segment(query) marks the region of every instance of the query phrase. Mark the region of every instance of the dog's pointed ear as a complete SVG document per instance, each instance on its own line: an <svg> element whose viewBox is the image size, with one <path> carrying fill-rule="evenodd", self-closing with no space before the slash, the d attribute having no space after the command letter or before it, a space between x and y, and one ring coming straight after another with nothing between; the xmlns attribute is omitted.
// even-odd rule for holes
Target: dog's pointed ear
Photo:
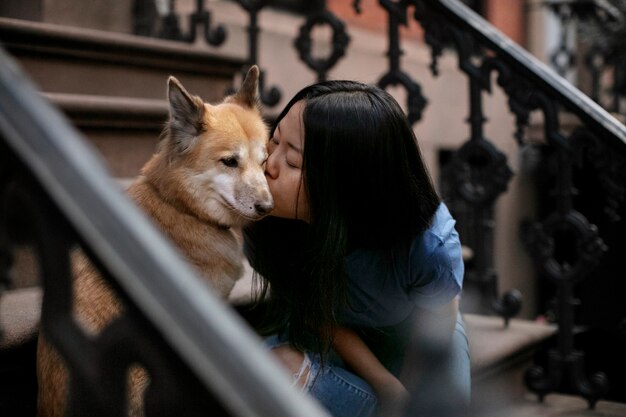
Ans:
<svg viewBox="0 0 626 417"><path fill-rule="evenodd" d="M167 128L169 135L169 139L174 146L174 150L179 153L183 153L193 147L199 135L206 129L205 122L205 107L202 99L197 96L189 94L178 80L171 75L168 79L168 96L170 117L167 124Z"/></svg>
<svg viewBox="0 0 626 417"><path fill-rule="evenodd" d="M259 108L259 92L258 90L260 71L257 65L252 65L248 71L239 90L233 95L228 98L227 101L234 102L245 107L254 108Z"/></svg>

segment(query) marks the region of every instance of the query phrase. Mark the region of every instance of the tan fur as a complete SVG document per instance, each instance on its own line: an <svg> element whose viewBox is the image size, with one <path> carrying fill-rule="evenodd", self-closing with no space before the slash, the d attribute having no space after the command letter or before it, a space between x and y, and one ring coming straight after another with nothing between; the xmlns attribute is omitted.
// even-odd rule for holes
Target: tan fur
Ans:
<svg viewBox="0 0 626 417"><path fill-rule="evenodd" d="M239 92L217 105L203 103L199 97L189 95L177 80L171 77L168 81L168 97L170 104L170 116L159 151L143 166L142 175L128 188L128 194L145 213L149 215L199 273L221 297L226 298L243 271L242 245L239 228L249 221L259 219L272 208L272 199L264 175L265 148L268 138L268 132L257 105L258 68L254 65L249 72ZM89 333L97 334L122 313L123 307L95 269L79 251L71 254L74 280L74 315L82 327ZM37 356L37 371L39 386L38 417L60 417L64 414L68 383L68 376L61 357L40 334ZM143 416L141 399L150 377L139 367L130 370L129 416ZM233 157L238 162L232 167Z"/></svg>

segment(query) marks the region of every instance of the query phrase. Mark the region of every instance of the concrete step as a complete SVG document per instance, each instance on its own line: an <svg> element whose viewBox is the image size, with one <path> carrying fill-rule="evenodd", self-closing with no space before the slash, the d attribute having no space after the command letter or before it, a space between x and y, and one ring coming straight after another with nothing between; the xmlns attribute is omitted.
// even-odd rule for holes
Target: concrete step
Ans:
<svg viewBox="0 0 626 417"><path fill-rule="evenodd" d="M160 133L168 116L168 106L165 97L165 87L163 86L161 99L154 99L78 94L56 93L43 93L44 97L54 105L60 108L70 120L103 157L113 177L133 177L139 174L140 169L156 150Z"/></svg>
<svg viewBox="0 0 626 417"><path fill-rule="evenodd" d="M509 327L505 329L500 318L468 314L464 314L470 346L470 352L472 360L473 396L480 400L488 398L491 403L504 405L522 400L526 392L522 383L522 372L530 366L533 353L537 346L556 331L555 327L519 319L511 320ZM41 303L41 290L37 287L6 291L0 298L0 326L5 332L4 339L0 341L0 350L13 349L33 340L37 335ZM247 273L237 286L231 298L233 304L245 303L251 292L251 269L247 267Z"/></svg>
<svg viewBox="0 0 626 417"><path fill-rule="evenodd" d="M0 329L2 329L2 336L0 336L0 350L14 349L22 345L35 338L38 331L42 297L42 290L38 287L29 287L4 292L0 296Z"/></svg>
<svg viewBox="0 0 626 417"><path fill-rule="evenodd" d="M472 363L472 402L481 407L487 402L489 409L497 408L522 399L527 392L523 382L523 373L533 365L533 356L542 343L556 333L557 327L521 319L511 319L508 328L504 326L502 318L497 317L472 314L464 314L470 347L470 352Z"/></svg>
<svg viewBox="0 0 626 417"><path fill-rule="evenodd" d="M210 101L219 99L232 84L233 77L244 64L243 58L228 55L228 51L220 51L219 55L200 45L192 45L176 42L138 37L131 35L0 17L0 42L18 61L27 74L35 81L43 92L163 99L168 75L174 75L190 90Z"/></svg>
<svg viewBox="0 0 626 417"><path fill-rule="evenodd" d="M244 63L242 59L221 50L219 56L202 45L193 45L157 39L144 38L131 35L0 17L0 42L17 60L27 75L38 85L39 89L49 101L60 108L103 156L114 177L135 177L143 165L155 151L161 130L167 117L166 84L168 75L175 75L188 90L210 102L221 100Z"/></svg>
<svg viewBox="0 0 626 417"><path fill-rule="evenodd" d="M525 394L523 398L519 399L499 408L492 409L481 416L486 417L553 417L557 416L562 417L622 417L626 416L626 404L599 400L593 410L588 409L586 401L580 397L560 394L552 394L547 396L542 403L538 402L536 396L529 394Z"/></svg>

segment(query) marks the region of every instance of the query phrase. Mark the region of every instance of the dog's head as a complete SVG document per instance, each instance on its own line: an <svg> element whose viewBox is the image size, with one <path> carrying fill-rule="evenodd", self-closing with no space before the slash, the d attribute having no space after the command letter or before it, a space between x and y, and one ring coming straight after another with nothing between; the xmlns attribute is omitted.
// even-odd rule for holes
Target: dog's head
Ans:
<svg viewBox="0 0 626 417"><path fill-rule="evenodd" d="M143 173L159 190L162 196L175 204L182 205L185 210L202 219L212 221L225 226L241 226L248 220L258 220L272 210L273 202L264 173L264 166L267 156L268 129L261 116L258 101L258 87L259 69L253 65L244 80L239 91L215 106L205 102L197 96L189 94L175 77L168 78L168 96L170 113L159 152L155 157L158 161L147 165Z"/></svg>

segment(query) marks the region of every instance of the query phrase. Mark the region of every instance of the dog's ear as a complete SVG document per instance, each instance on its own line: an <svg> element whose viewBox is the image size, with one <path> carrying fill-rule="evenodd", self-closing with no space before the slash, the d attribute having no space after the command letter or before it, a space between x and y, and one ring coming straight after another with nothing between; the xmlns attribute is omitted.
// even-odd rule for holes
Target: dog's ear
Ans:
<svg viewBox="0 0 626 417"><path fill-rule="evenodd" d="M167 125L168 136L175 150L179 153L183 153L191 148L195 143L199 135L206 129L205 122L205 107L203 101L200 97L189 94L178 80L171 75L168 79L168 94L170 116Z"/></svg>
<svg viewBox="0 0 626 417"><path fill-rule="evenodd" d="M245 107L254 108L259 108L259 95L258 88L260 71L257 65L252 65L248 71L239 90L233 95L227 98L227 101L236 103Z"/></svg>

